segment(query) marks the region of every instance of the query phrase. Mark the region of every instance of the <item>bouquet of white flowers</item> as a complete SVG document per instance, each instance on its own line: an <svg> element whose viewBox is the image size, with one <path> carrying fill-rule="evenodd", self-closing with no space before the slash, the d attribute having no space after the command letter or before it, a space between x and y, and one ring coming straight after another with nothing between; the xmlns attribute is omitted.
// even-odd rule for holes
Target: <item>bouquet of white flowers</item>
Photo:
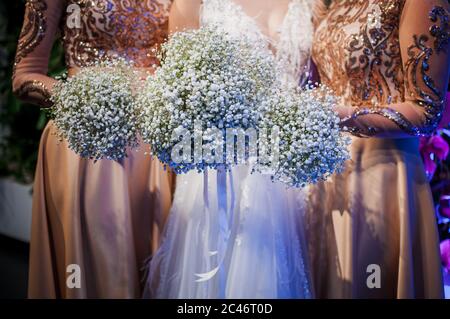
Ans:
<svg viewBox="0 0 450 319"><path fill-rule="evenodd" d="M260 108L261 102L276 79L274 57L265 46L244 37L234 37L212 25L195 30L175 33L162 47L160 54L161 65L147 82L142 93L137 99L138 108L142 110L141 130L144 141L151 145L153 154L177 173L182 173L194 169L200 171L208 168L229 167L231 163L225 158L233 158L235 154L226 154L223 141L230 129L241 129L256 128L263 114ZM224 139L216 139L219 135Z"/></svg>
<svg viewBox="0 0 450 319"><path fill-rule="evenodd" d="M257 157L253 170L270 172L274 178L294 187L300 187L315 182L341 170L349 156L347 149L348 141L339 128L339 118L332 108L335 103L334 95L324 87L301 89L294 89L282 81L282 67L278 65L272 53L265 42L257 43L244 36L232 36L222 29L212 26L207 26L197 30L177 33L163 45L160 54L161 65L152 77L148 78L141 92L136 99L136 109L141 110L141 131L144 141L151 145L152 153L177 173L184 173L193 169L201 171L207 168L229 168L238 163L239 150L228 148L230 135L233 143L238 130L246 132L254 128L257 142L248 135L244 137L245 160ZM278 133L269 138L263 133L269 131Z"/></svg>
<svg viewBox="0 0 450 319"><path fill-rule="evenodd" d="M115 61L101 61L81 69L75 76L61 79L54 87L51 99L54 105L50 110L50 114L57 128L57 137L67 140L69 148L81 156L95 160L106 159L119 160L126 156L126 151L128 147L132 148L138 146L138 114L132 93L132 67L123 60L119 59Z"/></svg>
<svg viewBox="0 0 450 319"><path fill-rule="evenodd" d="M350 138L343 134L339 126L340 120L337 114L333 111L333 107L336 103L336 98L330 90L323 86L314 87L310 86L304 89L292 89L288 90L275 87L267 98L267 110L259 127L269 130L278 129L276 148L273 147L274 143L268 139L260 139L260 149L272 149L270 169L274 178L283 182L292 187L302 187L324 179L336 172L340 172L344 167L345 161L349 159L348 146L350 142ZM256 170L267 170L266 164L260 162Z"/></svg>

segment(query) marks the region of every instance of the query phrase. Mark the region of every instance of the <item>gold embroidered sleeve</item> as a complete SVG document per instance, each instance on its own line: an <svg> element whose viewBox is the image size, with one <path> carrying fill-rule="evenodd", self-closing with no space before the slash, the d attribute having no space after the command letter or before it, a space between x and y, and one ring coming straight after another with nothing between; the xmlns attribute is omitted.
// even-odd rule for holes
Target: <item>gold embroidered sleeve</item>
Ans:
<svg viewBox="0 0 450 319"><path fill-rule="evenodd" d="M448 78L448 71L449 65L448 61L449 41L449 12L447 6L434 5L428 12L429 25L423 33L413 34L413 41L408 48L407 53L407 58L405 66L405 89L406 99L411 101L423 109L423 119L421 127L421 133L426 134L432 133L436 128L442 116L444 104L444 100L447 84L444 78Z"/></svg>
<svg viewBox="0 0 450 319"><path fill-rule="evenodd" d="M394 137L400 135L419 136L432 134L437 127L442 117L445 93L447 88L449 75L449 6L446 0L431 0L423 1L407 0L405 4L399 34L403 65L405 93L404 102L370 108L356 109L352 115L343 120L343 125L348 126L350 132L355 135L364 137L381 135Z"/></svg>
<svg viewBox="0 0 450 319"><path fill-rule="evenodd" d="M55 80L47 76L48 66L48 61L58 27L65 5L65 0L27 0L26 4L24 22L18 43L13 71L13 91L18 97L27 101L33 103L43 106L49 106L49 98L51 93L51 89Z"/></svg>

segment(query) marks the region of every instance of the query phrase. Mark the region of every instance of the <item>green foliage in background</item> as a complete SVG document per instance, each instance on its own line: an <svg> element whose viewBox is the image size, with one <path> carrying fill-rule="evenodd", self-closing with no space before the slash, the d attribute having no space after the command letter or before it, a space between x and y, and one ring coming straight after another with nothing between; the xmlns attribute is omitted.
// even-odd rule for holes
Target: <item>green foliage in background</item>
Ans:
<svg viewBox="0 0 450 319"><path fill-rule="evenodd" d="M24 103L17 99L12 93L12 84L11 77L17 43L22 25L25 0L0 1L0 177L8 177L22 183L30 183L33 179L36 164L40 135L47 122L45 113L37 106ZM60 42L56 41L49 63L49 74L53 76L64 72L63 51Z"/></svg>

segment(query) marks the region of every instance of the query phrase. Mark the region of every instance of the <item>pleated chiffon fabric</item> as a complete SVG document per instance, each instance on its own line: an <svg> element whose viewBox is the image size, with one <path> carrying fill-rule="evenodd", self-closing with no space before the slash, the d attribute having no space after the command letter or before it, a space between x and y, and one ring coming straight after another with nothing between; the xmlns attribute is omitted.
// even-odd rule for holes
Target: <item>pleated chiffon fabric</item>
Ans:
<svg viewBox="0 0 450 319"><path fill-rule="evenodd" d="M29 298L140 298L145 259L155 251L159 243L159 237L170 209L173 179L158 160L145 154L145 149L129 151L127 158L120 162L101 160L95 163L90 160L82 159L54 136L54 126L50 122L42 136L34 186L29 285ZM79 267L81 278L81 288L73 289L66 284L71 272L67 271L70 264Z"/></svg>
<svg viewBox="0 0 450 319"><path fill-rule="evenodd" d="M418 150L418 141L414 139L354 139L352 146L352 159L343 175L336 175L329 181L310 188L310 203L306 221L307 235L314 286L318 298L442 298L443 292L438 236L431 193ZM373 272L379 270L380 275L379 288L370 288L372 281L369 277Z"/></svg>

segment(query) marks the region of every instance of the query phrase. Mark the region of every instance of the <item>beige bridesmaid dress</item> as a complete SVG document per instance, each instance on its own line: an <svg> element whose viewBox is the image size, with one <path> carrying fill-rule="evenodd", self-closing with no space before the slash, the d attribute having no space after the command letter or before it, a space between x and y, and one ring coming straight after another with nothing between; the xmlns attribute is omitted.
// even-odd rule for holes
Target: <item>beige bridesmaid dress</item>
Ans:
<svg viewBox="0 0 450 319"><path fill-rule="evenodd" d="M342 120L352 133L351 158L345 172L310 188L309 210L307 214L307 235L316 295L320 298L441 298L443 294L437 230L431 193L418 149L418 136L431 133L441 117L444 94L448 83L449 69L448 19L449 6L446 0L336 0L327 8L317 1L315 37L313 47L313 56L323 83L332 88L341 99L342 110L350 110L348 116Z"/></svg>
<svg viewBox="0 0 450 319"><path fill-rule="evenodd" d="M66 142L59 142L54 134L55 127L50 121L42 134L34 187L29 282L29 298L141 298L142 268L146 259L158 246L160 233L170 208L174 178L156 159L144 154L149 146L144 146L138 151L129 151L127 158L120 162L104 160L96 162L81 158L67 147ZM27 0L25 20L17 51L13 83L15 92L19 97L42 106L50 106L49 97L55 80L47 76L48 59L57 31L61 28L67 68L72 72L101 56L118 55L134 61L136 66L148 70L157 61L153 49L163 42L168 32L168 14L171 0L89 0ZM71 288L66 282L73 271L72 265L78 265L80 272L80 287Z"/></svg>

